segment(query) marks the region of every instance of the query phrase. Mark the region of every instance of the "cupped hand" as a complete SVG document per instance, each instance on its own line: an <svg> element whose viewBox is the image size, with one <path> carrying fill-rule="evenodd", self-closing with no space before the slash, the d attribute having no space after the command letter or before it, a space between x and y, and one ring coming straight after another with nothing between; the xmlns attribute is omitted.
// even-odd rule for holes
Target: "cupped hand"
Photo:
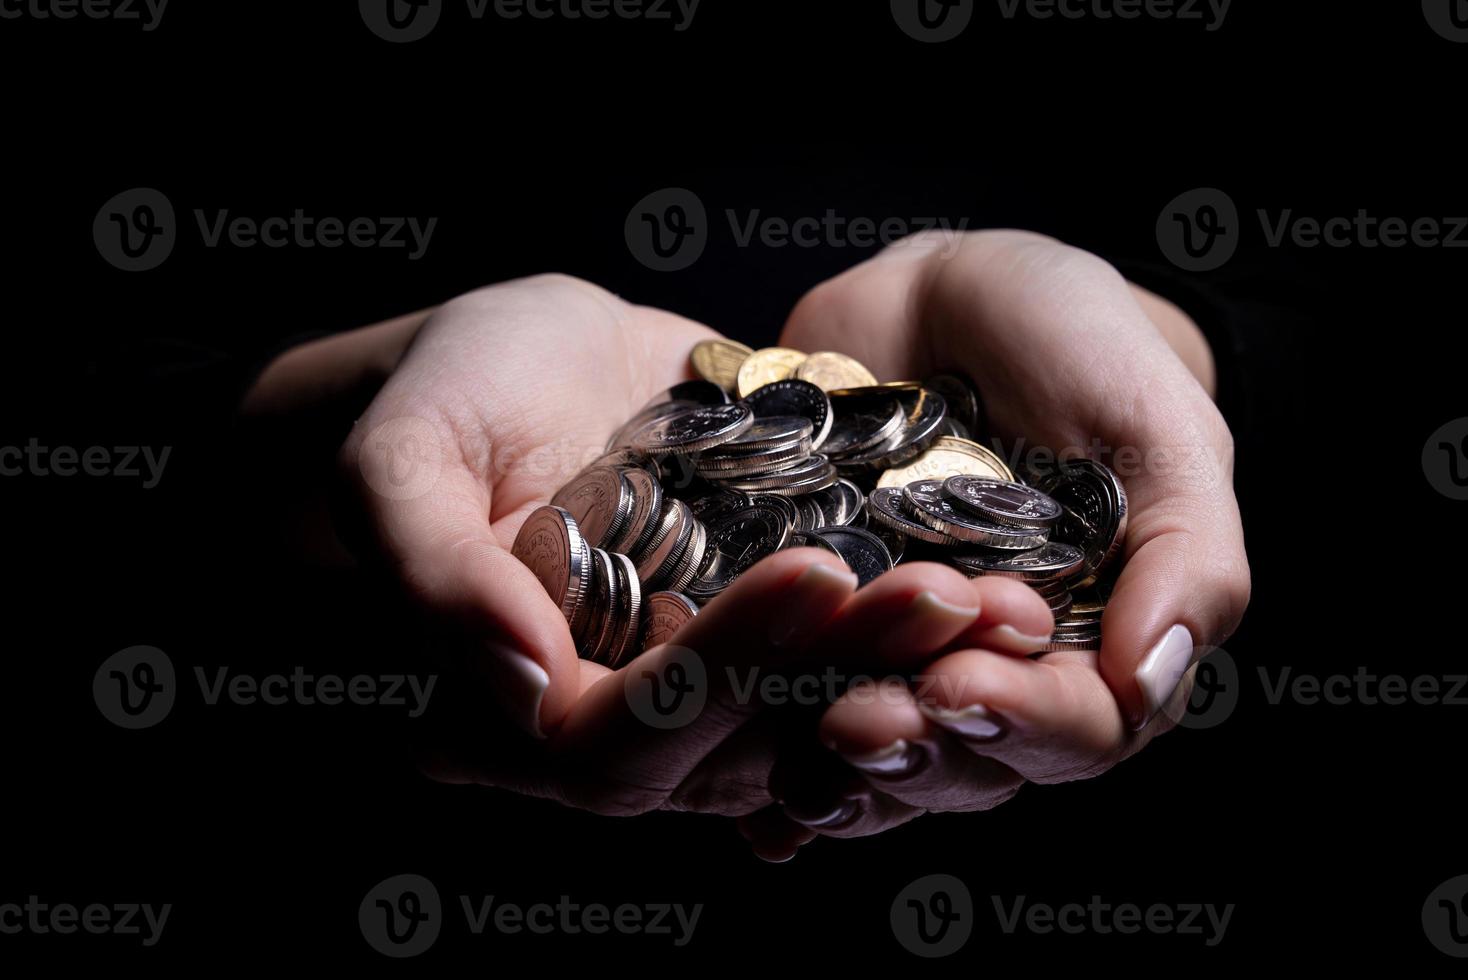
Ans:
<svg viewBox="0 0 1468 980"><path fill-rule="evenodd" d="M801 350L841 350L866 364L882 379L922 378L945 371L967 373L982 393L990 429L1004 444L1092 454L1121 476L1131 503L1122 570L1104 615L1102 649L1015 657L1042 649L1039 641L996 644L994 635L962 637L917 671L923 678L899 688L849 690L821 719L821 738L837 755L807 759L787 773L784 812L750 818L745 828L758 839L796 839L809 829L837 836L876 832L928 810L982 809L1008 798L1024 781L1053 782L1099 775L1174 723L1162 707L1187 695L1186 672L1202 648L1221 643L1236 627L1248 601L1250 577L1232 482L1233 443L1228 428L1179 349L1207 381L1206 360L1174 322L1158 323L1166 304L1133 288L1105 261L1047 238L1023 232L983 232L963 236L927 235L904 241L808 293L789 319L781 343Z"/></svg>

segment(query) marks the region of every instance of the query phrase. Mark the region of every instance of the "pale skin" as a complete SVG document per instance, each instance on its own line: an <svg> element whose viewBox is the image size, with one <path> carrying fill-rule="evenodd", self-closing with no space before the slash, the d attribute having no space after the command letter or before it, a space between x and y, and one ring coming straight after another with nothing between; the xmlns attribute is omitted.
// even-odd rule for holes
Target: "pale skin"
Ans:
<svg viewBox="0 0 1468 980"><path fill-rule="evenodd" d="M888 380L960 369L977 381L996 435L1054 446L1173 447L1177 463L1123 475L1132 504L1124 571L1106 613L1103 650L1031 656L1054 626L1044 601L1022 585L923 562L903 565L861 590L835 557L811 548L782 552L760 563L673 639L716 667L814 670L875 664L907 681L853 687L827 708L806 745L779 739L773 715L715 680L711 707L686 728L656 732L633 718L622 692L624 674L656 665L666 650L650 651L617 672L578 659L560 609L508 550L524 518L600 449L613 428L662 388L688 377L687 351L713 331L669 313L631 305L590 284L555 275L472 292L434 311L306 345L284 355L263 375L246 405L250 411L299 410L364 376L385 381L338 458L357 538L431 614L461 624L463 657L490 703L535 737L510 746L455 739L425 765L436 778L501 786L609 814L674 808L734 816L760 856L782 861L815 837L878 833L928 811L985 810L1010 798L1024 782L1059 782L1103 773L1173 724L1139 682L1138 668L1169 626L1184 625L1199 646L1223 641L1248 603L1249 576L1231 484L1232 441L1211 400L1213 365L1201 333L1176 306L1129 285L1104 261L1041 236L996 230L949 240L910 239L811 291L791 314L780 343L801 349L845 351ZM373 449L372 434L402 417L426 422L439 475L430 489L404 501L373 491L392 461ZM949 711L978 705L992 726L982 741L958 734ZM1168 695L1186 697L1186 676Z"/></svg>

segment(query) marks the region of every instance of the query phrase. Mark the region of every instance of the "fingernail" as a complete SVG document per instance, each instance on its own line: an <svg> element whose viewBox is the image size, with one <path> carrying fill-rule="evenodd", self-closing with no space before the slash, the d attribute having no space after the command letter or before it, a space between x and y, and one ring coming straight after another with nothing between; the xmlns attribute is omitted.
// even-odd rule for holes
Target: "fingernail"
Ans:
<svg viewBox="0 0 1468 980"><path fill-rule="evenodd" d="M1025 655L1042 651L1050 642L1051 637L1023 634L1010 624L1003 624L985 631L974 639L972 646Z"/></svg>
<svg viewBox="0 0 1468 980"><path fill-rule="evenodd" d="M839 753L848 764L867 774L889 778L910 776L919 770L925 761L926 754L920 746L912 745L905 739L898 739L889 745L873 752L862 754Z"/></svg>
<svg viewBox="0 0 1468 980"><path fill-rule="evenodd" d="M1138 730L1145 727L1176 690L1189 666L1195 646L1192 634L1181 624L1171 627L1146 655L1135 673L1136 682L1143 698L1143 715L1135 725Z"/></svg>
<svg viewBox="0 0 1468 980"><path fill-rule="evenodd" d="M930 721L961 738L971 741L992 741L1003 735L1005 728L999 716L982 704L972 704L960 709L947 708L929 704L919 704L919 709Z"/></svg>
<svg viewBox="0 0 1468 980"><path fill-rule="evenodd" d="M770 623L768 636L772 645L784 647L798 646L803 639L825 624L827 617L820 614L823 609L831 611L856 589L858 579L854 573L822 564L813 564L796 577L788 588Z"/></svg>
<svg viewBox="0 0 1468 980"><path fill-rule="evenodd" d="M549 685L549 677L545 669L527 656L515 649L491 643L486 653L486 665L491 677L491 688L502 708L517 727L538 740L545 738L540 722L540 712L545 693Z"/></svg>
<svg viewBox="0 0 1468 980"><path fill-rule="evenodd" d="M850 801L843 801L828 809L812 810L788 804L784 806L785 815L793 821L807 827L828 829L840 826L854 818L859 808L857 803Z"/></svg>
<svg viewBox="0 0 1468 980"><path fill-rule="evenodd" d="M925 591L918 594L914 599L911 606L911 614L924 623L931 623L936 627L951 628L955 633L973 623L978 617L981 610L976 607L967 607L947 602L931 591Z"/></svg>

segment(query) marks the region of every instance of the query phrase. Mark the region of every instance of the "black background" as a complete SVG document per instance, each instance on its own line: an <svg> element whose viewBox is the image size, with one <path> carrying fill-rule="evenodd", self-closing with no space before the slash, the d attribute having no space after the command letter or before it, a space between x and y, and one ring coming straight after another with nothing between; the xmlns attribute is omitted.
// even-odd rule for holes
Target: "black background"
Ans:
<svg viewBox="0 0 1468 980"><path fill-rule="evenodd" d="M1427 942L1418 917L1429 891L1467 869L1458 808L1460 707L1268 704L1256 672L1448 674L1461 670L1462 510L1423 479L1421 447L1436 427L1462 415L1463 251L1266 248L1254 221L1237 258L1199 281L1285 310L1246 325L1236 357L1248 378L1237 469L1256 590L1245 625L1227 646L1242 671L1240 708L1218 729L1176 732L1098 781L1029 789L992 814L933 816L875 839L817 842L785 866L761 864L726 821L670 815L613 821L495 792L429 784L409 764L410 729L358 708L204 709L186 699L160 727L126 733L101 718L88 692L98 663L126 645L155 644L177 664L348 673L414 669L428 642L357 576L282 563L252 520L263 499L313 479L309 456L232 443L225 419L232 387L180 388L148 370L185 347L247 363L301 332L350 329L516 275L562 270L702 321L755 345L771 342L796 298L871 250L736 247L723 225L692 269L664 275L638 265L622 238L628 208L659 187L690 187L714 213L946 218L1045 231L1117 260L1162 263L1153 228L1166 202L1194 186L1222 187L1242 209L1410 218L1464 215L1457 93L1468 49L1437 37L1410 2L1361 13L1237 1L1221 31L1173 21L1007 21L984 3L962 39L926 47L900 33L884 5L704 2L690 31L642 22L471 22L455 4L430 39L393 47L367 33L353 4L175 3L156 32L105 21L0 20L5 88L5 377L0 445L173 445L168 477L153 491L119 479L4 478L6 831L0 901L174 903L162 943L146 951L125 937L0 936L0 963L66 958L224 966L305 963L384 968L356 929L357 902L385 876L426 874L446 897L705 904L694 943L681 950L655 937L469 936L453 920L420 968L567 968L928 966L899 947L886 923L891 898L917 876L945 871L966 881L979 904L978 932L956 959L966 970L1078 964L1204 972L1248 963L1455 966ZM103 201L135 185L160 188L180 211L439 216L428 256L411 263L399 252L205 249L187 235L161 269L125 275L100 259L89 229ZM988 896L1083 903L1096 893L1111 901L1237 903L1225 943L1208 950L1198 937L1001 934Z"/></svg>

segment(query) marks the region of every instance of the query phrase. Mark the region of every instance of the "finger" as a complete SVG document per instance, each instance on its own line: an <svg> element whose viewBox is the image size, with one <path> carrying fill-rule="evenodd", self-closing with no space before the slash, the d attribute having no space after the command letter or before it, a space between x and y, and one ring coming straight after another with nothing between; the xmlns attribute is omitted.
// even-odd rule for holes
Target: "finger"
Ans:
<svg viewBox="0 0 1468 980"><path fill-rule="evenodd" d="M1230 485L1231 458L1214 461L1211 450L1175 449L1176 471L1142 475L1127 484L1133 510L1127 535L1125 563L1103 615L1100 669L1121 704L1129 724L1136 730L1151 721L1177 688L1185 672L1209 648L1222 642L1236 628L1250 597L1250 576L1238 510ZM1232 453L1225 433L1215 445L1225 445L1224 453Z"/></svg>
<svg viewBox="0 0 1468 980"><path fill-rule="evenodd" d="M815 652L827 661L841 662L843 658L853 667L876 665L903 667L931 654L980 621L982 588L951 567L929 562L916 562L898 567L876 578L852 598L823 632L820 650ZM851 651L859 651L864 663L858 664L851 661Z"/></svg>
<svg viewBox="0 0 1468 980"><path fill-rule="evenodd" d="M1028 781L1048 783L1087 778L1105 771L1141 746L1138 738L1126 726L1115 699L1096 668L1096 653L1087 651L1056 653L1032 660L979 650L965 650L937 659L913 685L921 713L974 754L1010 767Z"/></svg>
<svg viewBox="0 0 1468 980"><path fill-rule="evenodd" d="M779 805L771 805L756 812L739 817L736 823L739 831L751 845L756 856L770 863L783 863L793 859L799 848L818 837L817 833L790 819Z"/></svg>
<svg viewBox="0 0 1468 980"><path fill-rule="evenodd" d="M793 549L776 554L755 565L679 631L672 641L648 651L589 688L564 723L553 744L562 759L561 773L577 804L595 809L601 796L614 793L633 794L650 809L669 797L711 752L761 710L760 678L770 669L798 656L855 592L856 578L836 556L813 549Z"/></svg>
<svg viewBox="0 0 1468 980"><path fill-rule="evenodd" d="M969 752L952 734L932 721L921 711L913 690L904 682L890 680L854 686L825 713L820 722L820 741L841 757L876 790L910 806L936 811L973 811L990 809L1011 799L1025 779L1004 763Z"/></svg>
<svg viewBox="0 0 1468 980"><path fill-rule="evenodd" d="M872 836L902 825L921 815L924 810L895 798L875 788L834 754L825 749L808 734L801 742L787 745L787 751L781 753L772 772L770 787L787 819L821 836L845 838Z"/></svg>

